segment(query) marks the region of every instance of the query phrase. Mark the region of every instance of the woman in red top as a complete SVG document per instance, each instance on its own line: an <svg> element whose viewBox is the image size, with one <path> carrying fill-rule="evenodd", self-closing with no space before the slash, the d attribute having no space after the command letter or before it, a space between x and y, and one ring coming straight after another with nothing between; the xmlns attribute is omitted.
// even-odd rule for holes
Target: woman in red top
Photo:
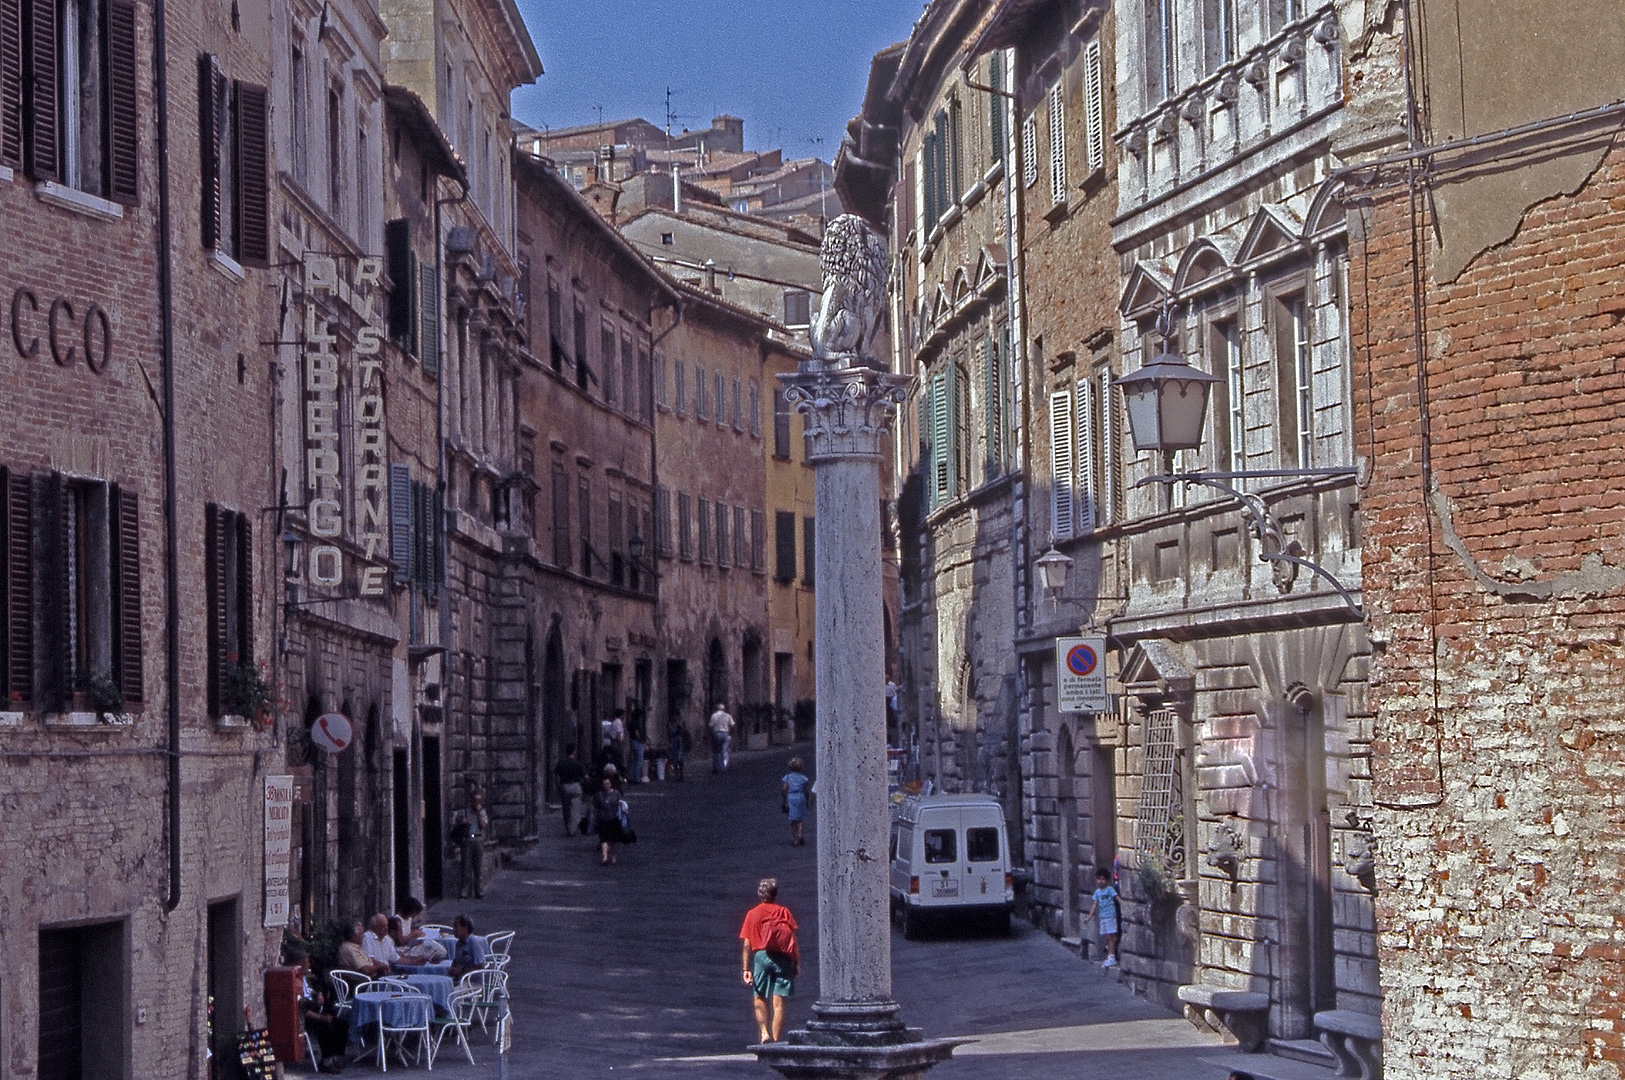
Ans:
<svg viewBox="0 0 1625 1080"><path fill-rule="evenodd" d="M778 884L776 878L764 878L758 885L758 904L747 913L740 932L742 943L742 980L754 990L754 1011L761 1043L776 1042L782 1039L785 1017L785 999L793 993L793 979L799 975L799 943L796 936L797 925L789 909L777 903Z"/></svg>

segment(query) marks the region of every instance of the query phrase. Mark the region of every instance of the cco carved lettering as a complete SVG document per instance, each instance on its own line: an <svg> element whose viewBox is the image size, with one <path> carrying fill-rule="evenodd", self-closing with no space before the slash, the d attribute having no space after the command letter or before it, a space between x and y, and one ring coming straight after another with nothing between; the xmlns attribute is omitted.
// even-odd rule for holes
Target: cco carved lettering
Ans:
<svg viewBox="0 0 1625 1080"><path fill-rule="evenodd" d="M9 324L12 343L19 357L33 360L46 350L57 367L73 367L82 359L90 371L97 374L103 373L111 362L113 349L113 332L110 315L94 301L81 308L68 297L58 296L45 306L42 319L42 304L37 294L25 285L14 289L9 308Z"/></svg>

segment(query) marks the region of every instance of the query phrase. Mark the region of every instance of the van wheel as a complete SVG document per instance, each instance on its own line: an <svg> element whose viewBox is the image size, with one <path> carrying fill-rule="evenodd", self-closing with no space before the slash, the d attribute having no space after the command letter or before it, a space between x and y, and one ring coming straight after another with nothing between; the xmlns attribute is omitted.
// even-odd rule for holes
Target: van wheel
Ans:
<svg viewBox="0 0 1625 1080"><path fill-rule="evenodd" d="M921 917L912 907L905 905L902 909L902 933L906 940L917 940L920 935L922 921Z"/></svg>

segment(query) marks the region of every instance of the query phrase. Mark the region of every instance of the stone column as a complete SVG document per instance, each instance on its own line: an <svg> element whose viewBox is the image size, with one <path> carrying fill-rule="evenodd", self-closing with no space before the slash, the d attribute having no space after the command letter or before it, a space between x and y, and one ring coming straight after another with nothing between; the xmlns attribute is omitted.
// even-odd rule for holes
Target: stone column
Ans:
<svg viewBox="0 0 1625 1080"><path fill-rule="evenodd" d="M788 1033L785 1042L753 1048L761 1060L788 1077L913 1078L951 1055L953 1042L922 1042L920 1029L905 1028L891 994L888 858L889 809L885 769L885 686L881 556L880 481L884 442L908 379L862 367L831 367L815 359L795 375L781 376L788 397L805 417L815 478L816 579L815 636L817 705L819 999L807 1028Z"/></svg>

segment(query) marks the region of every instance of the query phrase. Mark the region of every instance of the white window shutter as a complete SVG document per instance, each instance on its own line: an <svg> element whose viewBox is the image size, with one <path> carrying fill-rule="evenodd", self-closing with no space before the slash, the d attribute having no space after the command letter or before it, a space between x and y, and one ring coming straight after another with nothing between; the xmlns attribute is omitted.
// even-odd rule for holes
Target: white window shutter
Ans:
<svg viewBox="0 0 1625 1080"><path fill-rule="evenodd" d="M1030 114L1024 120L1022 130L1023 186L1031 187L1036 183L1038 176L1036 137L1036 117Z"/></svg>
<svg viewBox="0 0 1625 1080"><path fill-rule="evenodd" d="M1074 443L1072 394L1068 391L1057 391L1050 395L1050 440L1052 491L1052 534L1054 542L1070 539L1074 534Z"/></svg>
<svg viewBox="0 0 1625 1080"><path fill-rule="evenodd" d="M1050 90L1048 96L1049 140L1049 161L1052 201L1058 204L1067 200L1066 150L1063 83L1059 81Z"/></svg>
<svg viewBox="0 0 1625 1080"><path fill-rule="evenodd" d="M1077 531L1080 536L1094 532L1097 520L1097 496L1095 474L1097 458L1093 387L1091 381L1086 378L1077 381L1075 402L1078 454L1078 492Z"/></svg>
<svg viewBox="0 0 1625 1080"><path fill-rule="evenodd" d="M1120 467L1120 447L1118 413L1111 372L1106 368L1099 375L1101 442L1101 472L1099 525L1118 521L1121 511L1118 475Z"/></svg>
<svg viewBox="0 0 1625 1080"><path fill-rule="evenodd" d="M1090 40L1085 50L1084 75L1085 140L1088 170L1091 174L1105 167L1104 99L1100 40L1098 36Z"/></svg>
<svg viewBox="0 0 1625 1080"><path fill-rule="evenodd" d="M951 447L950 439L951 417L948 389L947 372L940 372L931 379L932 465L933 472L932 483L933 502L939 505L947 500L950 491Z"/></svg>

